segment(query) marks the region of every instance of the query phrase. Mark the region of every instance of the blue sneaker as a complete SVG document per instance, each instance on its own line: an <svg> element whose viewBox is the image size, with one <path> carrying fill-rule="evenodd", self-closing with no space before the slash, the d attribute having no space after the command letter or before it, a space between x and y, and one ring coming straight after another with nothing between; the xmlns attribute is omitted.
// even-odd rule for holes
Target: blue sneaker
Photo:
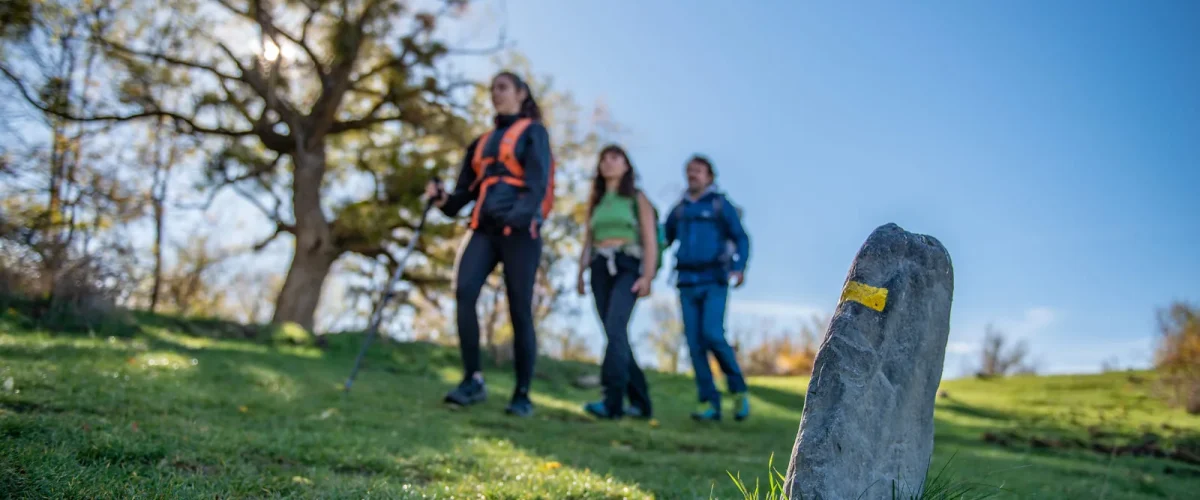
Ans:
<svg viewBox="0 0 1200 500"><path fill-rule="evenodd" d="M691 414L691 416L694 420L701 421L721 421L721 411L719 403L712 403L704 402L699 405L696 411Z"/></svg>
<svg viewBox="0 0 1200 500"><path fill-rule="evenodd" d="M613 414L602 401L596 401L585 404L583 408L585 412L599 419L609 419L613 420L618 419L622 416L620 415Z"/></svg>
<svg viewBox="0 0 1200 500"><path fill-rule="evenodd" d="M749 397L748 392L734 393L734 401L733 405L734 411L734 417L736 421L742 421L749 417L750 411Z"/></svg>
<svg viewBox="0 0 1200 500"><path fill-rule="evenodd" d="M531 417L534 411L532 402L529 397L527 390L517 389L514 394L509 404L504 411L509 415L525 418Z"/></svg>
<svg viewBox="0 0 1200 500"><path fill-rule="evenodd" d="M472 377L469 377L464 380L453 390L448 393L444 398L444 402L457 407L465 407L483 402L487 399L487 392L486 387L483 381Z"/></svg>

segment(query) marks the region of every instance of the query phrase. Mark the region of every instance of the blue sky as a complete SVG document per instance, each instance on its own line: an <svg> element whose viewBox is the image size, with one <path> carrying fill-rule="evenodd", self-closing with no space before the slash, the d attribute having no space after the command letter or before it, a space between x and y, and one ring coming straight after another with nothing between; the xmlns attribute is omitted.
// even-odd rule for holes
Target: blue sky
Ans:
<svg viewBox="0 0 1200 500"><path fill-rule="evenodd" d="M850 263L866 235L887 221L942 240L955 262L956 285L946 376L959 375L988 322L1028 341L1047 372L1098 371L1101 361L1115 356L1122 365L1145 365L1152 353L1155 308L1175 299L1200 300L1200 61L1200 4L1192 2L860 2L856 3L693 1L689 2L513 0L481 3L493 15L504 7L509 33L536 68L586 103L600 98L630 131L625 142L648 190L660 205L669 204L682 184L683 161L694 151L713 157L722 187L744 208L754 250L746 286L734 293L731 325L753 314L786 319L833 309ZM644 310L634 321L636 331L648 325ZM657 292L670 294L664 281Z"/></svg>
<svg viewBox="0 0 1200 500"><path fill-rule="evenodd" d="M629 133L623 141L640 171L644 188L665 209L683 186L683 161L699 151L714 158L721 185L744 210L753 248L746 286L733 293L729 327L768 318L784 325L833 309L853 256L872 229L888 222L941 239L955 262L956 285L945 376L963 374L987 323L1027 341L1047 372L1090 372L1114 356L1122 366L1147 364L1153 347L1155 309L1175 299L1200 300L1200 45L1200 2L857 2L854 7L827 2L475 0L473 46L488 45L498 18L538 73L552 75L556 88L570 90L582 104L602 100ZM178 216L226 229L214 234L222 244L246 244L270 232L258 212L227 191L204 217ZM290 240L281 239L244 266L285 272L290 253ZM584 328L596 353L604 341L588 297ZM485 79L493 69L478 58L461 62L472 75ZM343 284L335 279L326 286L324 303L339 303ZM632 323L635 334L649 327L647 307L639 308ZM661 278L655 288L658 299L673 300L672 288ZM195 227L179 222L172 231L185 240Z"/></svg>

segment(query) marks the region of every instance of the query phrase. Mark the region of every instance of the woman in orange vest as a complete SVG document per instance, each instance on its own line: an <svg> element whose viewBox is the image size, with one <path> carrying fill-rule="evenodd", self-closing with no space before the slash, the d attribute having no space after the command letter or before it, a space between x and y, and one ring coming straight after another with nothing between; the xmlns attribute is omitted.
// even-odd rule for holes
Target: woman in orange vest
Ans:
<svg viewBox="0 0 1200 500"><path fill-rule="evenodd" d="M471 201L475 202L470 221L470 238L459 258L455 280L457 328L464 369L463 381L445 396L445 402L464 407L484 401L487 395L481 368L479 323L475 308L483 285L498 263L503 263L503 273L514 337L514 355L517 383L506 413L526 417L532 415L533 409L529 394L536 356L536 341L532 307L533 289L542 251L539 229L553 201L553 165L547 129L541 124L541 113L526 82L512 72L501 72L491 81L491 99L496 112L494 129L472 142L467 148L453 192L443 192L436 181L426 187L426 196L448 216L454 217Z"/></svg>

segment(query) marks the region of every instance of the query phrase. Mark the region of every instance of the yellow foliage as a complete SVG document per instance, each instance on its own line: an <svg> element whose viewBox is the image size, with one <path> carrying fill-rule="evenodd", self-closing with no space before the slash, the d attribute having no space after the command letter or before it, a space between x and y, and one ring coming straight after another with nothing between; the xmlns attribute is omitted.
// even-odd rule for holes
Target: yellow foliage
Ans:
<svg viewBox="0 0 1200 500"><path fill-rule="evenodd" d="M1176 302L1164 310L1160 310L1159 315L1160 340L1155 353L1155 368L1163 375L1163 380L1171 390L1173 402L1184 407L1189 413L1200 414L1200 309L1186 303Z"/></svg>

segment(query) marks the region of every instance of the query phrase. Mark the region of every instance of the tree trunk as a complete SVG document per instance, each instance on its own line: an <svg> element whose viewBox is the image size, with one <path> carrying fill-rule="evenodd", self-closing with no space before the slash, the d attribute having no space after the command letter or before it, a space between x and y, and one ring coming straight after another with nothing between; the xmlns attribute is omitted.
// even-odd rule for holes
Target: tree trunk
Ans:
<svg viewBox="0 0 1200 500"><path fill-rule="evenodd" d="M294 253L284 284L278 296L272 321L276 323L293 322L312 332L314 325L314 316L320 297L323 284L340 252L333 237L331 224L327 221L322 210L320 189L325 171L325 153L322 145L318 145L310 150L296 152L293 156L294 167L293 182L293 207L295 215Z"/></svg>
<svg viewBox="0 0 1200 500"><path fill-rule="evenodd" d="M162 247L165 229L165 205L171 168L175 159L175 143L172 143L165 160L161 154L161 133L167 123L163 118L153 132L152 162L154 166L153 181L151 188L151 201L153 210L155 226L155 237L153 246L154 268L153 282L149 306L151 314L157 312L157 307L162 284Z"/></svg>
<svg viewBox="0 0 1200 500"><path fill-rule="evenodd" d="M151 293L149 309L151 313L157 312L157 308L162 281L162 249L164 226L165 225L163 200L157 196L153 203L153 207L155 220L155 238L153 246L154 268L153 284Z"/></svg>

